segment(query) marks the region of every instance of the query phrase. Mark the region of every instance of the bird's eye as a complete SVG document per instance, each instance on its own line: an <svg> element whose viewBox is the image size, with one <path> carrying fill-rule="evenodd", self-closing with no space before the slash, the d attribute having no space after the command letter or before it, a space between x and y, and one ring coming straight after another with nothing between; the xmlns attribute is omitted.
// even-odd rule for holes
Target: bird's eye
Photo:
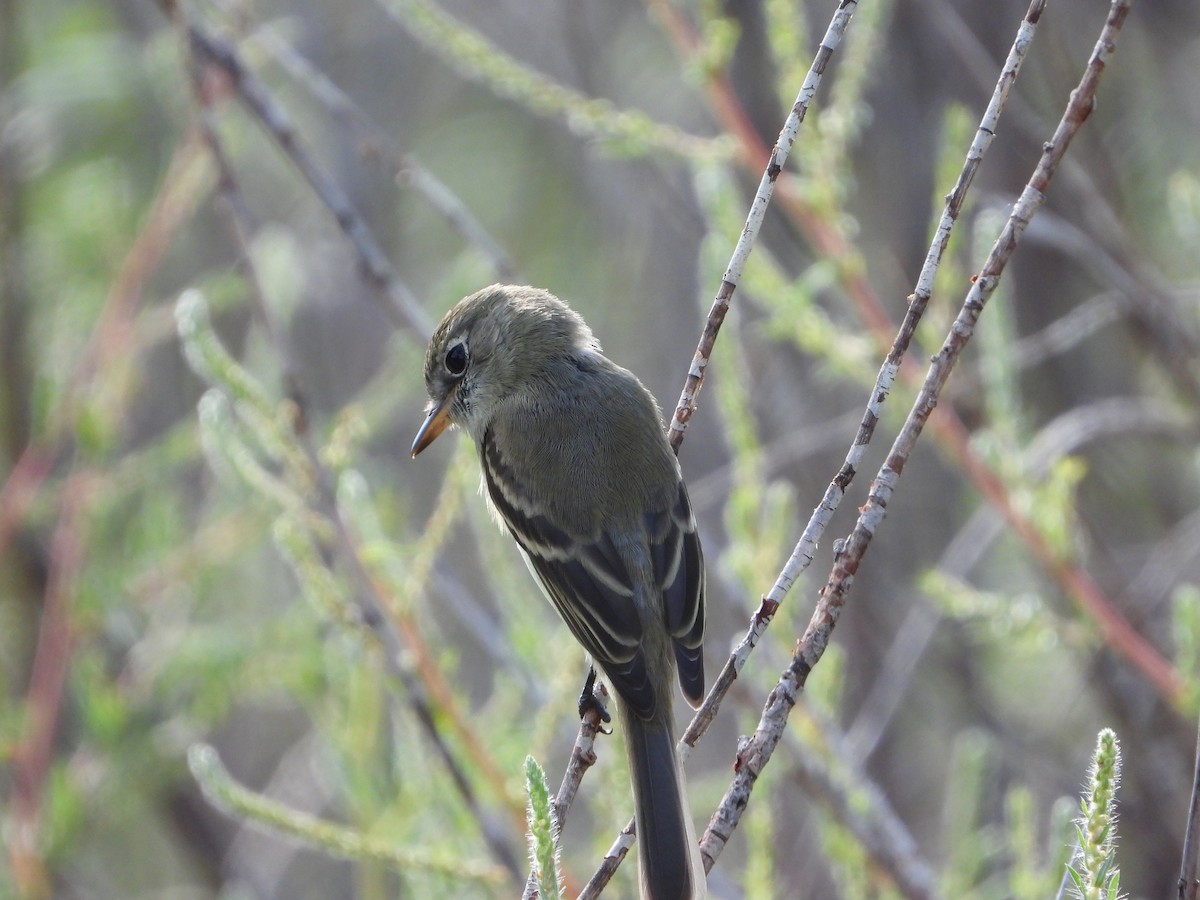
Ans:
<svg viewBox="0 0 1200 900"><path fill-rule="evenodd" d="M450 374L456 376L462 375L466 368L468 360L467 351L465 345L460 342L451 347L447 352L444 361L445 367Z"/></svg>

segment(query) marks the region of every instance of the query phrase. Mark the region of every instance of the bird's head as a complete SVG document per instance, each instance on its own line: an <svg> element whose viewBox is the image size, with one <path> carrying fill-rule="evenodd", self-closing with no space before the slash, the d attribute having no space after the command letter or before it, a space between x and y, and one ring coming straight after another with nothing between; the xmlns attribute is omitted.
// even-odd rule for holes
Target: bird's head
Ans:
<svg viewBox="0 0 1200 900"><path fill-rule="evenodd" d="M492 285L461 300L445 315L428 344L424 370L425 383L430 399L426 417L411 446L414 458L452 424L464 427L477 439L481 437L500 403L533 387L538 381L553 377L554 366L583 351L600 349L583 319L558 298L544 290L528 286Z"/></svg>

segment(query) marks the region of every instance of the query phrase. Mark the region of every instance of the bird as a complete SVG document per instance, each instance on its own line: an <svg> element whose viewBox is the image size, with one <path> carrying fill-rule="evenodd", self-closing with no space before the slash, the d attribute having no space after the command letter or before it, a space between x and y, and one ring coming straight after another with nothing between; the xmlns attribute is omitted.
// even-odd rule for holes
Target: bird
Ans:
<svg viewBox="0 0 1200 900"><path fill-rule="evenodd" d="M679 463L666 438L658 403L633 373L608 359L582 317L552 293L536 287L494 284L463 298L445 314L429 342L423 372L430 403L410 450L414 458L450 426L460 426L474 441L482 470L481 489L496 520L515 540L531 573L570 631L614 688L619 726L623 728L634 802L642 900L693 900L706 894L705 880L676 751L673 704L676 679L688 703L698 708L704 696L705 577L702 549Z"/></svg>

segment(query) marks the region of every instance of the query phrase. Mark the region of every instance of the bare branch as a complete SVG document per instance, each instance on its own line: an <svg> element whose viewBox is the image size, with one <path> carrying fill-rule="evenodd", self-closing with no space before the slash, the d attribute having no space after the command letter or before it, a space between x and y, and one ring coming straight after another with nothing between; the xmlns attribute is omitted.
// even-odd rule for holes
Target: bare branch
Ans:
<svg viewBox="0 0 1200 900"><path fill-rule="evenodd" d="M882 790L863 770L845 735L833 722L821 722L820 729L829 756L834 758L833 766L826 765L809 747L801 746L793 730L786 732L791 747L792 777L808 795L816 798L828 807L838 821L852 833L872 860L886 872L900 894L912 900L930 900L940 896L934 871L918 851L914 838L894 810Z"/></svg>
<svg viewBox="0 0 1200 900"><path fill-rule="evenodd" d="M856 0L842 0L830 23L816 55L769 159L745 223L707 319L678 403L668 429L668 440L677 454L687 426L696 409L696 399L703 384L707 365L731 301L764 219L780 174L830 58L840 42L857 6Z"/></svg>
<svg viewBox="0 0 1200 900"><path fill-rule="evenodd" d="M204 71L207 50L194 38L198 30L181 14L177 14L178 25L184 30L192 55L190 70L201 133L218 170L218 185L228 211L231 229L241 251L243 273L250 290L256 316L281 364L294 413L289 419L293 436L313 477L315 492L310 501L316 511L333 526L338 552L347 561L354 584L359 623L376 637L388 670L403 687L403 698L446 768L466 807L471 810L494 857L515 877L520 877L516 859L503 830L493 826L468 776L468 765L460 760L442 732L431 693L440 693L406 659L429 655L414 645L418 639L411 629L403 632L388 614L388 604L362 562L358 544L347 525L336 500L333 475L323 463L308 429L308 402L274 314L264 295L250 249L257 228L212 118L212 94L205 88ZM390 699L395 705L402 702L395 691Z"/></svg>
<svg viewBox="0 0 1200 900"><path fill-rule="evenodd" d="M248 40L260 46L320 102L331 114L363 135L363 156L377 156L388 168L399 183L413 188L465 240L486 256L499 279L512 282L519 278L514 265L504 250L457 195L412 155L401 152L392 139L370 116L323 73L281 38L269 31L260 29Z"/></svg>
<svg viewBox="0 0 1200 900"><path fill-rule="evenodd" d="M1034 0L1023 19L954 187L947 196L944 208L904 318L878 374L856 435L842 467L831 482L788 561L767 597L778 605L799 576L811 563L818 543L861 463L912 338L928 304L935 276L963 202L996 131L997 125L1045 5L1045 0Z"/></svg>
<svg viewBox="0 0 1200 900"><path fill-rule="evenodd" d="M23 729L12 750L12 801L5 826L12 837L6 855L18 889L37 895L47 883L42 856L37 846L49 778L54 760L54 743L65 695L76 632L70 616L77 599L75 585L88 555L83 522L96 487L91 473L81 467L70 474L63 489L59 515L52 538L40 620L25 699Z"/></svg>
<svg viewBox="0 0 1200 900"><path fill-rule="evenodd" d="M1182 859L1178 887L1178 900L1196 900L1200 893L1200 731L1198 731L1193 782L1189 811L1183 846Z"/></svg>
<svg viewBox="0 0 1200 900"><path fill-rule="evenodd" d="M596 735L604 731L599 709L593 706L587 710L582 717L579 730L563 780L553 802L554 815L560 829L585 774L597 761L594 745ZM522 900L532 900L538 895L535 874L531 869ZM594 687L594 695L601 705L606 704L608 693L605 684L600 680Z"/></svg>
<svg viewBox="0 0 1200 900"><path fill-rule="evenodd" d="M636 834L633 819L626 826L619 834L614 843L607 852L600 866L579 895L578 900L595 900L601 893L616 872L622 861L636 842Z"/></svg>
<svg viewBox="0 0 1200 900"><path fill-rule="evenodd" d="M362 270L368 282L384 300L384 309L397 327L407 327L423 341L432 333L432 323L414 295L397 277L385 253L364 219L345 192L308 153L285 111L278 105L262 83L244 64L235 47L190 20L185 26L191 51L199 61L223 73L243 104L254 116L305 178L325 206L329 209L357 252ZM175 4L169 0L160 0L160 4L169 15L175 16Z"/></svg>
<svg viewBox="0 0 1200 900"><path fill-rule="evenodd" d="M680 740L680 753L684 760L716 716L723 699L767 628L792 585L813 560L817 544L860 464L912 338L927 305L938 266L963 203L991 141L1045 5L1045 0L1033 0L1020 26L955 185L946 198L946 204L905 317L882 366L846 460L832 482L768 595L762 598L745 636L728 658L700 708ZM854 6L844 2L837 10L773 152L707 322L667 436L678 453L721 324L759 230L778 175L829 58L844 33ZM607 855L601 871L617 865L632 842L629 825ZM710 868L715 856L706 854L706 868Z"/></svg>
<svg viewBox="0 0 1200 900"><path fill-rule="evenodd" d="M752 620L751 628L730 657L699 712L684 735L684 743L693 746L715 716L722 697L767 627L794 582L811 563L818 543L860 465L912 337L927 305L935 275L955 221L975 174L995 132L998 120L1032 38L1033 31L1044 7L1044 0L1035 0L1023 20L990 102L981 121L955 186L946 199L946 205L920 275L906 315L879 372L857 431L843 465L828 487L821 503L814 512L797 545L769 593L762 601Z"/></svg>
<svg viewBox="0 0 1200 900"><path fill-rule="evenodd" d="M834 565L809 624L787 669L769 694L756 731L740 749L735 766L736 773L700 844L707 867L711 867L738 825L756 781L778 743L792 707L809 674L824 653L854 577L872 539L881 522L904 467L957 360L1030 219L1040 207L1056 167L1091 110L1098 81L1115 48L1115 40L1128 13L1131 0L1114 0L1104 27L1081 80L1071 97L1053 138L1046 144L1038 165L1012 211L952 325L941 350L933 358L922 389L874 482L850 537L836 547ZM1179 692L1174 673L1169 673L1169 683L1162 685L1173 697Z"/></svg>

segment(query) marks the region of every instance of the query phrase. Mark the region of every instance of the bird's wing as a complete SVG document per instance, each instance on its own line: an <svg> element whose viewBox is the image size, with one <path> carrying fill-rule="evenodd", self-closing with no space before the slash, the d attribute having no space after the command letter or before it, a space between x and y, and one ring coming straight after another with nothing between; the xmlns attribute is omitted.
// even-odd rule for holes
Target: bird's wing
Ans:
<svg viewBox="0 0 1200 900"><path fill-rule="evenodd" d="M603 667L616 689L636 714L648 718L653 715L657 701L641 646L642 626L633 597L633 583L626 566L608 534L603 532L593 541L581 541L551 522L509 465L491 430L483 436L480 458L490 500L523 551L530 567L554 606L582 647Z"/></svg>
<svg viewBox="0 0 1200 900"><path fill-rule="evenodd" d="M681 688L691 704L698 707L704 696L704 677L702 651L704 628L704 595L705 583L702 550L685 485L680 480L674 503L659 512L646 514L645 518L656 582L661 592L665 621L672 640Z"/></svg>

